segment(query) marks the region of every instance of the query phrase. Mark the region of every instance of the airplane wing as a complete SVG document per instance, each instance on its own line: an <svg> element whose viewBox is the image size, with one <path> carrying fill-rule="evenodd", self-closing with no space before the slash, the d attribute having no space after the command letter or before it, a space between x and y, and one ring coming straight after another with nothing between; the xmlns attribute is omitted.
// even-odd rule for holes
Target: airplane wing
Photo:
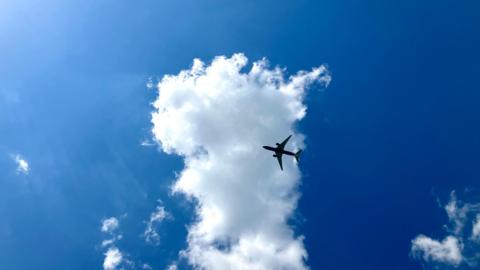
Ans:
<svg viewBox="0 0 480 270"><path fill-rule="evenodd" d="M280 153L276 153L276 156L281 169L282 170L283 170L282 161L282 154Z"/></svg>
<svg viewBox="0 0 480 270"><path fill-rule="evenodd" d="M282 143L278 144L277 149L277 150L282 151L284 150L285 146L292 135L291 135L287 137Z"/></svg>

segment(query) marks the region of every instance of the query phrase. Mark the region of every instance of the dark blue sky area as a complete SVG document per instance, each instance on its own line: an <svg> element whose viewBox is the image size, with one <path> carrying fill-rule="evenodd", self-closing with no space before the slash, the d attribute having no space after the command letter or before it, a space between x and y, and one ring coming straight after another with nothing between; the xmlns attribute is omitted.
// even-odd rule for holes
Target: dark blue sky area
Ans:
<svg viewBox="0 0 480 270"><path fill-rule="evenodd" d="M267 57L273 65L287 67L290 73L327 63L334 79L326 91L312 90L307 97L308 115L297 128L307 136L307 147L300 167L304 175L297 218L293 221L299 234L304 234L311 269L422 269L421 264L409 257L410 241L421 232L441 239L447 218L436 199L445 203L451 190L478 192L480 177L480 90L480 18L478 1L356 1L161 1L22 1L0 3L0 252L0 269L102 269L100 219L127 214L120 224L124 238L118 246L138 261L147 262L157 269L163 269L185 245L185 226L191 219L192 206L180 197L168 196L168 188L182 164L180 158L163 154L154 147L141 147L140 142L149 136L151 103L156 94L145 87L147 80L188 68L195 57L210 61L213 56L244 52L251 61ZM139 236L159 197L176 218L161 226L162 243L159 247L146 246ZM19 153L32 163L29 176L17 175L10 154Z"/></svg>

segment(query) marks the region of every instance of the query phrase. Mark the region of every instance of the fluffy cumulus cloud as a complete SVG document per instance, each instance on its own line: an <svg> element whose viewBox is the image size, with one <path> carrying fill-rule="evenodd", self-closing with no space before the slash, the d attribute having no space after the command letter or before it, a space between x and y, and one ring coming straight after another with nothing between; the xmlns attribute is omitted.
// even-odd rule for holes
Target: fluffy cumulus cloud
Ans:
<svg viewBox="0 0 480 270"><path fill-rule="evenodd" d="M456 237L450 236L446 237L442 242L435 240L423 235L419 235L412 242L412 251L416 253L422 253L424 261L433 261L446 263L454 265L459 265L462 261L462 247L459 241Z"/></svg>
<svg viewBox="0 0 480 270"><path fill-rule="evenodd" d="M426 262L436 264L440 264L446 267L450 266L455 268L463 264L467 267L474 268L478 266L479 259L478 250L480 247L477 238L476 230L480 230L480 228L476 229L478 218L480 211L480 204L468 203L463 202L457 199L456 193L452 191L449 202L444 208L450 221L449 225L444 226L448 234L442 241L436 240L424 235L417 236L412 242L411 251L414 256L422 259Z"/></svg>
<svg viewBox="0 0 480 270"><path fill-rule="evenodd" d="M103 268L106 270L115 270L122 262L122 254L119 250L119 249L115 247L110 247L105 254L105 258L103 264Z"/></svg>
<svg viewBox="0 0 480 270"><path fill-rule="evenodd" d="M17 166L16 171L17 169L17 173L23 174L27 175L30 171L30 167L28 161L20 155L18 154L17 154L13 156L13 160L14 160Z"/></svg>
<svg viewBox="0 0 480 270"><path fill-rule="evenodd" d="M143 234L143 238L144 237L146 242L151 244L158 245L160 241L160 236L156 229L157 226L166 218L170 216L170 214L165 210L164 206L160 205L159 205L153 213L151 213L150 218L147 222L146 228Z"/></svg>
<svg viewBox="0 0 480 270"><path fill-rule="evenodd" d="M231 57L217 57L208 65L195 58L191 68L176 75L166 75L158 85L158 97L154 103L155 110L152 116L154 137L164 152L177 154L184 158L185 166L172 188L174 193L181 193L198 203L196 210L197 221L188 228L188 247L180 253L191 264L200 269L307 269L305 262L307 255L303 242L303 236L296 236L287 223L296 208L299 195L297 190L301 177L300 170L291 157L284 157L284 171L280 170L272 154L262 149L261 145L270 145L281 141L290 134L294 135L286 148L294 150L303 146L303 136L295 132L294 125L306 115L304 100L306 89L314 83L325 85L329 83L331 78L326 68L321 66L308 71L301 71L285 79L285 69L268 67L266 60L255 62L247 69L247 58L241 54L236 54Z"/></svg>

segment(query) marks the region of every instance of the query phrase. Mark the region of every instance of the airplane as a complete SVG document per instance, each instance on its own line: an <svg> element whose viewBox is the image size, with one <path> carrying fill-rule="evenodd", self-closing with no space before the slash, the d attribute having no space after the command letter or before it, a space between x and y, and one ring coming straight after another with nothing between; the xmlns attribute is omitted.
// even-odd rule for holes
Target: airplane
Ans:
<svg viewBox="0 0 480 270"><path fill-rule="evenodd" d="M269 150L275 152L275 154L273 154L273 157L276 157L279 163L281 169L283 172L282 158L282 154L291 155L289 156L294 156L297 162L299 161L300 155L302 151L301 149L299 150L295 153L288 151L284 150L285 146L292 135L290 135L281 143L276 143L277 147L265 146L263 146L264 149Z"/></svg>

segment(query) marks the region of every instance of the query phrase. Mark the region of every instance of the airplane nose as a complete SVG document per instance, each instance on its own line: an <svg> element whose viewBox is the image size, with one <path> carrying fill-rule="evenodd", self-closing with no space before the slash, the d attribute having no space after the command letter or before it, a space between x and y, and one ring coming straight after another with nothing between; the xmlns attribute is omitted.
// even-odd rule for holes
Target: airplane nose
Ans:
<svg viewBox="0 0 480 270"><path fill-rule="evenodd" d="M263 148L268 150L267 146L263 146Z"/></svg>

